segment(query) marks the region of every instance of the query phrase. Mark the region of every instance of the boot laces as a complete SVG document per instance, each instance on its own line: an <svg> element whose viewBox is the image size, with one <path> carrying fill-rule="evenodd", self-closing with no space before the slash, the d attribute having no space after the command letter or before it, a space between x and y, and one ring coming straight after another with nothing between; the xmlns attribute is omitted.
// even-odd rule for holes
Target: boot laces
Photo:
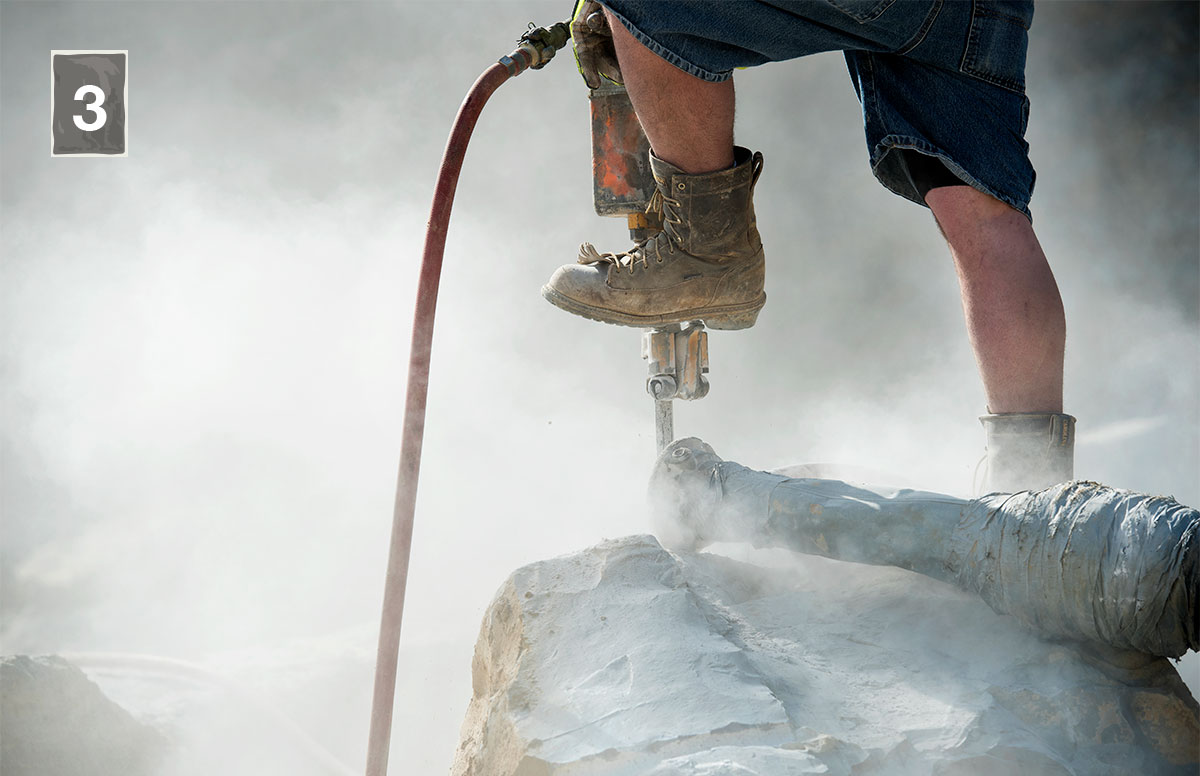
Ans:
<svg viewBox="0 0 1200 776"><path fill-rule="evenodd" d="M674 254L681 239L677 228L683 223L678 213L682 202L665 195L662 186L656 186L644 212L661 216L663 227L661 231L639 241L628 251L600 253L590 242L581 245L578 264L610 264L620 269L626 269L633 275L639 262L644 270L650 270L651 253L656 264L664 263L664 255Z"/></svg>

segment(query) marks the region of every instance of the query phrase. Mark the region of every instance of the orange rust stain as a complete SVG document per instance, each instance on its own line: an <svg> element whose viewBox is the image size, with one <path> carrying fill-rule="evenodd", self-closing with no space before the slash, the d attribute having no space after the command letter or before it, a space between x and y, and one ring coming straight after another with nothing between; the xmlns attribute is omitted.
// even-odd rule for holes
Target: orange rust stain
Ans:
<svg viewBox="0 0 1200 776"><path fill-rule="evenodd" d="M637 164L637 155L644 150L645 142L642 138L641 127L631 112L598 110L593 113L593 132L598 135L593 163L594 177L598 187L605 190L616 200L632 201L646 195L633 186L637 176L630 167Z"/></svg>

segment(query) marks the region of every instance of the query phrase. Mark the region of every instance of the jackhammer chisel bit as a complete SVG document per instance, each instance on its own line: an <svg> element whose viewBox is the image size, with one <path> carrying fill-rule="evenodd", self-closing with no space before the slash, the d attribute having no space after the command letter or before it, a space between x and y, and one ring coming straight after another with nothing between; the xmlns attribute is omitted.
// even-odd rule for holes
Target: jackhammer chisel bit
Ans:
<svg viewBox="0 0 1200 776"><path fill-rule="evenodd" d="M647 391L655 401L656 450L661 451L674 440L672 400L692 400L702 398L708 393L709 384L705 374L709 371L707 335L703 323L696 321L684 326L674 324L647 330L642 338L642 357L648 361Z"/></svg>

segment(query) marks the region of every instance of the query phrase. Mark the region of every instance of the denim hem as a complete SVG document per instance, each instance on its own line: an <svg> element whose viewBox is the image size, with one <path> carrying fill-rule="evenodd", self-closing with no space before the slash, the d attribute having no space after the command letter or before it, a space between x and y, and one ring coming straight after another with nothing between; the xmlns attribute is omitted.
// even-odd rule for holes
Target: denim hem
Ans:
<svg viewBox="0 0 1200 776"><path fill-rule="evenodd" d="M709 71L684 59L674 52L667 49L644 33L623 16L611 8L605 7L624 26L637 41L661 58L677 68L693 76L709 82L718 83L728 80L732 74L732 70L717 72Z"/></svg>
<svg viewBox="0 0 1200 776"><path fill-rule="evenodd" d="M1022 202L1004 194L985 184L958 164L943 150L919 138L893 134L881 138L874 148L871 161L873 174L881 184L894 193L923 206L928 207L924 199L917 195L911 186L896 182L891 177L881 174L880 165L889 152L895 149L911 150L938 158L949 169L967 185L1002 202L1019 211L1032 222L1033 218L1027 201Z"/></svg>

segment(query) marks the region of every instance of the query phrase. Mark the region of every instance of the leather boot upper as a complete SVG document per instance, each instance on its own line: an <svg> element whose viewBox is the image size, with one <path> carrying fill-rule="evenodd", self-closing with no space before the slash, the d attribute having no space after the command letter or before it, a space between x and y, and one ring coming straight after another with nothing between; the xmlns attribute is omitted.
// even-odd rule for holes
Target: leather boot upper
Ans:
<svg viewBox="0 0 1200 776"><path fill-rule="evenodd" d="M737 147L734 168L692 176L652 155L650 161L657 188L647 209L661 212L662 230L623 253L601 253L589 243L582 244L577 264L560 267L542 292L554 304L584 317L625 325L650 326L704 319L712 328L744 328L750 325L765 302L763 253L752 204L753 189L762 169L762 155Z"/></svg>

